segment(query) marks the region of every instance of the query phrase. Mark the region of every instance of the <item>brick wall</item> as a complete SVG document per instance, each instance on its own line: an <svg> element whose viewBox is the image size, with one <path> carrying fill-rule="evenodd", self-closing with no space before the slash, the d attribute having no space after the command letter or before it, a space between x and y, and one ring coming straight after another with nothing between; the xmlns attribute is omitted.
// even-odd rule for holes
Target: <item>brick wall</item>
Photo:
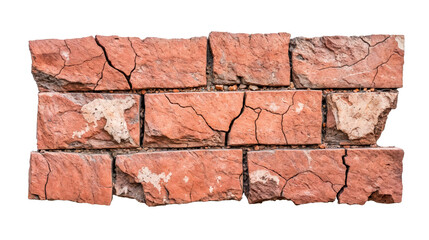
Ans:
<svg viewBox="0 0 429 240"><path fill-rule="evenodd" d="M404 36L378 35L355 37L340 36L290 39L289 33L267 34L238 34L211 32L208 38L172 39L101 36L62 40L42 40L30 41L33 75L39 89L39 99L37 129L38 152L31 152L29 178L29 199L67 200L95 204L110 204L113 195L132 198L151 206L217 200L240 200L245 193L250 204L271 200L286 199L298 204L317 202L334 202L337 198L339 203L362 204L369 200L384 203L400 202L402 195L402 168L403 150L393 147L379 147L376 142L383 130L390 110L396 108L398 88L402 87L402 71L404 51Z"/></svg>

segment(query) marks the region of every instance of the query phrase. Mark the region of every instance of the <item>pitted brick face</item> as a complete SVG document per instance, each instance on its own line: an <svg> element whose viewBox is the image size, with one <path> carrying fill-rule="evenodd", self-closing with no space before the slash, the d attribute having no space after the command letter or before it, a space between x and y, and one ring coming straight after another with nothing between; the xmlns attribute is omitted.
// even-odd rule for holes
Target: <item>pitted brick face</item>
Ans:
<svg viewBox="0 0 429 240"><path fill-rule="evenodd" d="M298 205L316 202L335 202L350 204L363 204L370 200L382 203L399 203L402 198L402 168L403 150L395 147L382 148L376 144L386 125L388 115L398 104L398 88L402 87L402 75L404 59L404 37L400 35L334 36L309 38L299 37L290 39L290 33L249 34L241 33L212 32L208 36L183 39L144 38L117 36L98 36L62 40L54 39L29 41L33 75L39 91L37 126L37 152L31 153L29 179L29 198L43 200L65 200L95 204L110 204L113 195L134 199L149 206L225 200L241 200L244 194L250 204L273 200L289 200Z"/></svg>

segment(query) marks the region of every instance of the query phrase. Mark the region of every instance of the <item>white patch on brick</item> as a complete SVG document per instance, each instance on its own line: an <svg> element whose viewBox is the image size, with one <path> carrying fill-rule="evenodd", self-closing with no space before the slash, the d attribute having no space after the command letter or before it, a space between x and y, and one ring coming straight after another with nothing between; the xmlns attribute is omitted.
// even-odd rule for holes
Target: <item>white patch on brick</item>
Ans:
<svg viewBox="0 0 429 240"><path fill-rule="evenodd" d="M217 183L219 184L221 180L221 176L217 176L216 179Z"/></svg>
<svg viewBox="0 0 429 240"><path fill-rule="evenodd" d="M395 39L398 45L398 49L399 48L402 50L404 50L404 37L402 36L396 36Z"/></svg>
<svg viewBox="0 0 429 240"><path fill-rule="evenodd" d="M298 105L295 110L297 112L295 113L300 113L303 109L304 108L304 104L300 102L296 105Z"/></svg>
<svg viewBox="0 0 429 240"><path fill-rule="evenodd" d="M214 188L211 186L210 185L209 192L212 193L213 193Z"/></svg>
<svg viewBox="0 0 429 240"><path fill-rule="evenodd" d="M266 170L257 170L250 173L250 183L261 182L265 184L266 184L268 180L271 180L277 183L278 186L280 181L278 176L272 175Z"/></svg>
<svg viewBox="0 0 429 240"><path fill-rule="evenodd" d="M311 156L309 151L307 150L305 150L303 151L307 158L308 163L309 167L310 170L311 168L311 163L313 160Z"/></svg>
<svg viewBox="0 0 429 240"><path fill-rule="evenodd" d="M268 108L271 112L276 112L280 107L276 104L274 102L270 104Z"/></svg>
<svg viewBox="0 0 429 240"><path fill-rule="evenodd" d="M163 172L160 174L156 174L151 172L147 167L143 167L143 168L139 170L137 177L138 181L140 182L151 183L161 194L161 187L160 183L161 179L164 183L167 183L169 180L172 174L171 172L167 175Z"/></svg>
<svg viewBox="0 0 429 240"><path fill-rule="evenodd" d="M75 136L79 138L81 138L83 134L87 133L90 129L89 125L87 123L85 128L86 129L84 129L80 131L74 131L72 137L73 138L75 138Z"/></svg>
<svg viewBox="0 0 429 240"><path fill-rule="evenodd" d="M86 121L94 124L94 128L98 126L97 123L101 118L106 118L106 123L103 129L106 131L112 136L117 143L121 143L122 140L128 140L130 143L135 144L133 140L130 136L125 119L124 114L125 110L130 109L135 103L134 99L130 97L127 97L123 99L115 99L111 100L103 99L96 99L85 105L81 108L82 113ZM73 138L76 136L80 138L83 134L89 131L89 125L88 127L80 131L73 132Z"/></svg>
<svg viewBox="0 0 429 240"><path fill-rule="evenodd" d="M183 180L186 184L189 180L189 179L186 175L183 179Z"/></svg>
<svg viewBox="0 0 429 240"><path fill-rule="evenodd" d="M69 61L69 52L65 51L61 51L60 53L63 58L65 58L66 61Z"/></svg>

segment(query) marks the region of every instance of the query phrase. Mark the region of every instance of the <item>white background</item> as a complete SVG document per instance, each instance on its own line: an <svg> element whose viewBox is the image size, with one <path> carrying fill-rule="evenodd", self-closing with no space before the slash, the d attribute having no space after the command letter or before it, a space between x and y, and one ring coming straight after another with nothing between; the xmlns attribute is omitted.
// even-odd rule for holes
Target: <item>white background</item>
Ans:
<svg viewBox="0 0 429 240"><path fill-rule="evenodd" d="M69 1L65 4L58 1L11 1L2 1L0 8L0 75L1 81L0 150L0 195L0 239L162 239L166 238L183 239L270 239L277 238L320 239L429 239L428 166L428 105L429 81L427 73L428 65L428 7L416 1L386 1L382 3L362 0L351 3L347 1L282 1L238 2L213 0L209 1L133 2L122 0L111 3L107 1ZM403 203L386 205L369 202L363 206L339 205L335 203L320 203L297 206L288 201L268 202L249 206L245 198L240 202L232 201L163 206L150 208L133 200L115 197L111 206L101 206L63 201L36 201L27 199L29 157L31 151L36 150L37 88L31 74L31 60L27 40L54 38L73 38L99 34L142 37L185 38L196 36L208 36L210 31L222 31L256 33L289 32L293 37L302 36L386 34L405 34L404 88L400 89L398 106L389 116L386 128L378 143L383 146L396 146L405 149L403 181Z"/></svg>

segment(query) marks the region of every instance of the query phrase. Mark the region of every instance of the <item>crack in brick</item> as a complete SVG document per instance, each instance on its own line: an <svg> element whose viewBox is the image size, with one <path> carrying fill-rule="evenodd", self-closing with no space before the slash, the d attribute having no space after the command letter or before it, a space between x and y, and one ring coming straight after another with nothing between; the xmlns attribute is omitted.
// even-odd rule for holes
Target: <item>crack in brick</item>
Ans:
<svg viewBox="0 0 429 240"><path fill-rule="evenodd" d="M214 128L210 126L202 114L198 113L194 108L193 106L182 106L181 104L177 103L171 101L169 97L165 94L164 95L170 103L170 104L179 106L180 107L186 109L186 108L190 108L194 111L196 115L200 116L206 124L212 131L219 132L226 132L226 131L214 129Z"/></svg>
<svg viewBox="0 0 429 240"><path fill-rule="evenodd" d="M225 136L225 146L228 146L228 142L229 134L235 121L241 116L244 111L245 107L246 107L245 104L246 96L247 96L245 91L243 94L243 100L241 109L238 115L232 119L229 126L228 131L226 131Z"/></svg>
<svg viewBox="0 0 429 240"><path fill-rule="evenodd" d="M371 85L373 87L375 87L375 81L378 74L379 68L380 67L388 63L392 57L392 56L396 54L399 55L400 55L399 53L395 52L391 54L388 59L384 62L383 62L374 68L375 71L376 69L376 72L373 78Z"/></svg>
<svg viewBox="0 0 429 240"><path fill-rule="evenodd" d="M46 200L48 199L47 194L47 185L49 180L49 176L52 170L51 169L49 161L45 158L46 162L48 166L49 172L47 173L46 180L44 187L45 199Z"/></svg>
<svg viewBox="0 0 429 240"><path fill-rule="evenodd" d="M344 147L345 153L342 157L342 162L345 167L346 167L345 176L345 182L342 188L338 191L336 197L339 204L340 202L340 196L343 192L345 188L347 188L348 185L347 184L348 175L350 167L350 166L346 164L346 160L345 159L347 156L347 149L345 148Z"/></svg>
<svg viewBox="0 0 429 240"><path fill-rule="evenodd" d="M377 44L371 45L361 37L359 37L364 43L368 45L367 54L362 58L355 62L351 64L346 64L339 66L330 66L318 69L318 71L324 70L327 69L350 67L351 67L365 60L370 54L370 49L384 42L391 37L389 35L388 37L381 41L376 43ZM327 49L329 49L324 42L323 43Z"/></svg>
<svg viewBox="0 0 429 240"><path fill-rule="evenodd" d="M102 50L106 60L110 67L111 67L121 73L126 79L130 90L133 89L132 86L132 84L130 80L130 75L127 75L126 73L119 69L114 66L113 65L110 60L107 54L107 52L105 48L98 40L97 36L94 38L96 43Z"/></svg>

